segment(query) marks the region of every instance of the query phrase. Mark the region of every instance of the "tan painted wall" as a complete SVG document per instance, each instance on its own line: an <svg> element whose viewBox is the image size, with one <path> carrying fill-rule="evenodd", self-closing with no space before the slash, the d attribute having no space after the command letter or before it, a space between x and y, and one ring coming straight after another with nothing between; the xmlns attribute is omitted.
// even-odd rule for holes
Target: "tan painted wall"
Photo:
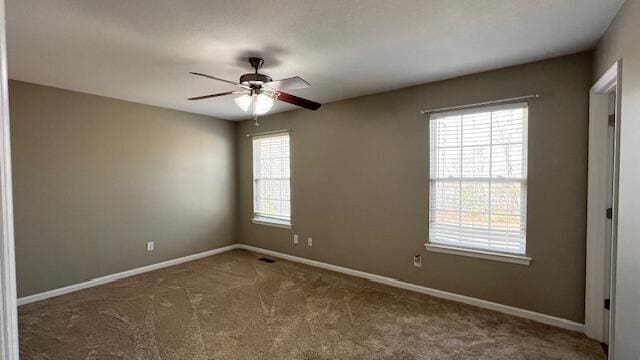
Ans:
<svg viewBox="0 0 640 360"><path fill-rule="evenodd" d="M581 54L369 96L324 105L318 112L295 111L262 118L260 128L255 128L250 121L241 122L238 131L239 187L238 240L243 243L391 277L413 283L583 322L584 314L587 132L588 128L588 92L592 78L592 53ZM428 160L427 120L417 117L418 109L456 105L530 94L540 92L544 98L531 102L529 119L528 253L534 259L530 267L445 254L427 253L423 246L427 238ZM251 175L251 145L246 133L291 128L292 163L293 231L252 224ZM422 269L412 267L412 258L417 252L424 256ZM293 233L301 234L301 245L294 246L292 240ZM314 238L313 247L305 246L308 235Z"/></svg>
<svg viewBox="0 0 640 360"><path fill-rule="evenodd" d="M594 65L595 81L609 69L616 61L624 58L628 58L633 61L640 58L640 45L638 45L638 21L640 17L640 0L626 0L622 7L597 45L594 55Z"/></svg>
<svg viewBox="0 0 640 360"><path fill-rule="evenodd" d="M10 81L10 97L14 184L16 254L19 297L85 281L100 276L118 272L231 244L235 241L236 127L234 123L186 113L21 82ZM149 253L145 250L146 241L155 241L156 251Z"/></svg>
<svg viewBox="0 0 640 360"><path fill-rule="evenodd" d="M640 223L638 219L640 212L640 148L639 144L640 134L640 0L627 0L598 45L595 54L596 80L616 61L622 59L622 83L620 132L620 165L619 188L618 223L617 277L615 285L616 297L614 304L615 315L615 339L613 346L615 359L640 359Z"/></svg>

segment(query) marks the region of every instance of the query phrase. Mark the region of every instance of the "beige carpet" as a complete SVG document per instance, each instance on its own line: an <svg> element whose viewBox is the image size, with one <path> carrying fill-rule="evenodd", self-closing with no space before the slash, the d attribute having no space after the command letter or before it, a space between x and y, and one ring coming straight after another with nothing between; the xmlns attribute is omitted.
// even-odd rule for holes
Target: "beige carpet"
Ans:
<svg viewBox="0 0 640 360"><path fill-rule="evenodd" d="M394 359L603 359L600 345L580 334L481 309L384 286L348 276L281 260L271 264L256 260L260 255L240 250L227 253L133 277L99 287L20 307L19 314L21 360L106 359L199 359Z"/></svg>

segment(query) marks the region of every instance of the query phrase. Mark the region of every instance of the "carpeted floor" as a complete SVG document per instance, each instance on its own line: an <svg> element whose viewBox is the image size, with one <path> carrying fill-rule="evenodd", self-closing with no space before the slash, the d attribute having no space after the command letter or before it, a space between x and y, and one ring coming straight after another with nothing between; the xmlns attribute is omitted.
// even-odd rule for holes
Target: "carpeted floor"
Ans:
<svg viewBox="0 0 640 360"><path fill-rule="evenodd" d="M475 359L604 359L600 345L580 334L477 308L384 286L361 279L281 260L271 264L256 260L262 256L246 251L237 250L130 278L117 282L28 305L19 308L21 360L108 359L181 359L304 359L308 360L343 359Z"/></svg>

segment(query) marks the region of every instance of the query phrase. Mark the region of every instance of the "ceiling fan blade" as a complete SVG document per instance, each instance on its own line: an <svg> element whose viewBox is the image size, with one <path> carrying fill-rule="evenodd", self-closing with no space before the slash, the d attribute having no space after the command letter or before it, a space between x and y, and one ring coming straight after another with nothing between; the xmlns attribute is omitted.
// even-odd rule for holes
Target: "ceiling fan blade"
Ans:
<svg viewBox="0 0 640 360"><path fill-rule="evenodd" d="M227 92L221 93L206 95L195 97L189 98L186 100L198 100L216 97L228 95L236 93L239 93L236 91L231 91Z"/></svg>
<svg viewBox="0 0 640 360"><path fill-rule="evenodd" d="M280 91L276 91L269 94L273 99L285 102L299 106L311 110L317 110L322 105L313 101L302 98Z"/></svg>
<svg viewBox="0 0 640 360"><path fill-rule="evenodd" d="M235 82L219 78L209 75L201 73L195 72L190 72L190 74L196 75L215 80L231 84L236 85L240 85L240 84Z"/></svg>
<svg viewBox="0 0 640 360"><path fill-rule="evenodd" d="M272 81L265 84L267 86L272 89L278 91L280 91L287 90L285 91L302 89L310 87L310 84L305 80L297 76L295 77Z"/></svg>

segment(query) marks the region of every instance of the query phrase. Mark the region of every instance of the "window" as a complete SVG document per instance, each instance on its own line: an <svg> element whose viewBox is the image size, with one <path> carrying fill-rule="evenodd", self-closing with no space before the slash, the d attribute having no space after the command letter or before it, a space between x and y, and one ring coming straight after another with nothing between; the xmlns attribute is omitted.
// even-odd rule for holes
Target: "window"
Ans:
<svg viewBox="0 0 640 360"><path fill-rule="evenodd" d="M278 133L253 137L253 186L254 222L285 227L290 227L291 221L290 187L290 156L289 133Z"/></svg>
<svg viewBox="0 0 640 360"><path fill-rule="evenodd" d="M524 255L526 251L527 133L528 107L526 103L521 103L452 112L432 114L430 120L430 200L429 223L430 244L446 247L474 250L482 252Z"/></svg>

